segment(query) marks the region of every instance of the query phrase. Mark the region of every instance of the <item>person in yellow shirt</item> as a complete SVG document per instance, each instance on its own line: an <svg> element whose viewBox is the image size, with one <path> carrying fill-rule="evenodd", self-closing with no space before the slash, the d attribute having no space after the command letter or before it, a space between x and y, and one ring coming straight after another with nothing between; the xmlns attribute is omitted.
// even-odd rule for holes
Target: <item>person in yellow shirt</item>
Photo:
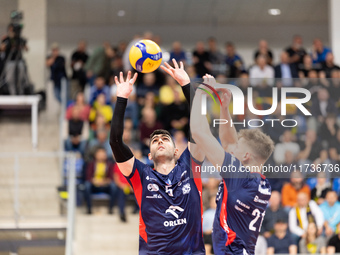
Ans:
<svg viewBox="0 0 340 255"><path fill-rule="evenodd" d="M175 80L170 76L167 76L166 83L166 85L163 85L160 89L159 98L160 96L160 102L164 105L169 105L175 101L175 92L179 93L180 100L181 102L185 102L185 97L181 89L181 87L177 86L177 84Z"/></svg>

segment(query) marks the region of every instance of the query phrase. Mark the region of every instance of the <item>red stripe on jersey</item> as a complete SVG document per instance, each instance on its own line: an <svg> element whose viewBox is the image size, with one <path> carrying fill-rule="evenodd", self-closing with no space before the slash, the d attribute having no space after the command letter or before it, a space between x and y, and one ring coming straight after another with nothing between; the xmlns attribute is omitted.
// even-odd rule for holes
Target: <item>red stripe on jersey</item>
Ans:
<svg viewBox="0 0 340 255"><path fill-rule="evenodd" d="M140 209L139 212L139 234L144 240L147 244L147 234L145 230L145 225L144 221L142 217L141 211L142 193L142 185L139 173L137 169L135 169L135 173L134 174L130 179L135 196Z"/></svg>
<svg viewBox="0 0 340 255"><path fill-rule="evenodd" d="M236 233L232 230L229 227L227 223L227 206L228 194L228 190L224 181L223 180L224 188L223 197L221 206L220 217L220 225L228 235L228 239L226 243L226 246L230 245L234 240L236 237Z"/></svg>
<svg viewBox="0 0 340 255"><path fill-rule="evenodd" d="M266 179L266 176L265 176L259 172L249 172L252 173L259 173L262 179Z"/></svg>
<svg viewBox="0 0 340 255"><path fill-rule="evenodd" d="M200 201L201 213L201 223L203 229L203 209L202 192L202 182L200 170L200 165L196 163L192 158L191 161L191 165L194 181L195 184L199 192ZM196 171L196 169L199 169L199 171ZM203 230L202 232L202 237L203 235Z"/></svg>

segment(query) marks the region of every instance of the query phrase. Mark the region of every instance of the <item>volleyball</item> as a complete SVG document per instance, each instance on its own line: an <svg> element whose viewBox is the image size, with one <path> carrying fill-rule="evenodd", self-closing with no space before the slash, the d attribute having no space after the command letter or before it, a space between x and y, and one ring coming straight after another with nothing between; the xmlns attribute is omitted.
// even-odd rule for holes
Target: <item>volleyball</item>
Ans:
<svg viewBox="0 0 340 255"><path fill-rule="evenodd" d="M129 59L131 64L133 68L139 72L145 73L149 73L155 71L160 65L162 61L162 53L160 47L154 42L150 40L140 40L140 41L135 44L135 45L131 47L129 54Z"/></svg>

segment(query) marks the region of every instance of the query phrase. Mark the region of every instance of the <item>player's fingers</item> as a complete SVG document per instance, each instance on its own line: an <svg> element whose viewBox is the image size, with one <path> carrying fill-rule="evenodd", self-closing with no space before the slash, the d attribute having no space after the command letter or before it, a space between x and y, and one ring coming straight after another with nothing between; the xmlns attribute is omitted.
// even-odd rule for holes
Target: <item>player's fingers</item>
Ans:
<svg viewBox="0 0 340 255"><path fill-rule="evenodd" d="M136 72L133 77L129 82L132 86L135 82L137 78L138 74L137 72Z"/></svg>
<svg viewBox="0 0 340 255"><path fill-rule="evenodd" d="M167 62L164 62L164 65L169 69L173 69L172 65L171 67Z"/></svg>
<svg viewBox="0 0 340 255"><path fill-rule="evenodd" d="M182 61L180 61L180 69L184 69L184 65Z"/></svg>
<svg viewBox="0 0 340 255"><path fill-rule="evenodd" d="M123 74L123 72L120 72L120 83L124 83Z"/></svg>
<svg viewBox="0 0 340 255"><path fill-rule="evenodd" d="M163 66L160 66L162 70L163 70L170 75L172 75L172 73L170 69L165 67L166 66L161 65Z"/></svg>
<svg viewBox="0 0 340 255"><path fill-rule="evenodd" d="M179 69L179 67L177 62L174 58L172 59L175 69Z"/></svg>
<svg viewBox="0 0 340 255"><path fill-rule="evenodd" d="M114 77L115 83L117 86L120 84L118 80L118 77L116 76Z"/></svg>
<svg viewBox="0 0 340 255"><path fill-rule="evenodd" d="M131 78L131 71L128 71L127 75L126 82L129 82Z"/></svg>

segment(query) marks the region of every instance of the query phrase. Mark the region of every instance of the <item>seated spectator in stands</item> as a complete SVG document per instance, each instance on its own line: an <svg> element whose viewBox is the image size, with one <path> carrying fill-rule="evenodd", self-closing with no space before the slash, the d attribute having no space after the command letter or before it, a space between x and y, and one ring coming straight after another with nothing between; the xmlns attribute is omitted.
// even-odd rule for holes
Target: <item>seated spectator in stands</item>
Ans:
<svg viewBox="0 0 340 255"><path fill-rule="evenodd" d="M319 63L313 63L312 57L309 55L305 55L303 59L303 62L299 64L298 65L299 74L299 78L304 78L309 77L309 72L313 70L314 70L317 72L320 70L321 66L321 64Z"/></svg>
<svg viewBox="0 0 340 255"><path fill-rule="evenodd" d="M113 156L112 151L110 146L108 137L108 133L106 129L98 129L96 133L96 138L92 140L89 141L86 153L86 159L90 159L93 158L94 154L95 150L96 152L97 147L102 147L106 150L107 158L109 159L113 159Z"/></svg>
<svg viewBox="0 0 340 255"><path fill-rule="evenodd" d="M179 41L174 41L172 45L172 50L170 52L170 60L175 59L177 62L178 64L181 60L185 66L186 62L186 56L181 44ZM171 60L170 63L172 62Z"/></svg>
<svg viewBox="0 0 340 255"><path fill-rule="evenodd" d="M277 164L281 164L285 163L285 153L288 151L292 152L295 156L296 155L300 152L300 148L298 144L295 142L293 142L293 135L291 131L286 129L281 137L281 143L277 143L275 147L274 154L273 156L275 161Z"/></svg>
<svg viewBox="0 0 340 255"><path fill-rule="evenodd" d="M279 219L275 222L274 227L274 232L272 236L267 240L268 245L267 252L268 255L277 254L297 254L297 247L291 235L287 229L287 223L285 220Z"/></svg>
<svg viewBox="0 0 340 255"><path fill-rule="evenodd" d="M200 41L196 43L196 47L193 53L193 62L197 75L200 77L204 76L206 73L210 73L211 71L211 65L209 53L205 50L204 42Z"/></svg>
<svg viewBox="0 0 340 255"><path fill-rule="evenodd" d="M191 65L186 67L186 71L188 75L191 80L200 79L203 77L199 77L194 66Z"/></svg>
<svg viewBox="0 0 340 255"><path fill-rule="evenodd" d="M84 94L83 92L79 92L78 94L77 92L76 100L75 102L68 106L66 113L66 117L68 120L71 119L73 108L76 107L78 108L80 112L80 116L79 116L82 121L88 121L90 110L90 105L85 102Z"/></svg>
<svg viewBox="0 0 340 255"><path fill-rule="evenodd" d="M82 134L84 123L80 116L81 112L80 111L80 107L76 106L75 105L72 109L72 115L68 122L68 137L66 141L65 142L65 150L68 151L77 151L84 155L86 145L86 141L82 141Z"/></svg>
<svg viewBox="0 0 340 255"><path fill-rule="evenodd" d="M337 234L334 235L328 242L327 249L327 253L328 255L332 255L336 253L340 253L340 222L337 226Z"/></svg>
<svg viewBox="0 0 340 255"><path fill-rule="evenodd" d="M219 50L216 38L212 37L211 37L209 38L208 39L208 48L209 60L211 64L211 74L216 77L217 75L221 74L221 64L223 64L225 56L224 58L224 56Z"/></svg>
<svg viewBox="0 0 340 255"><path fill-rule="evenodd" d="M338 124L336 122L336 117L335 115L330 113L326 116L325 121L320 127L318 133L318 138L319 136L322 140L327 142L327 148L329 144L336 139L336 135L339 128Z"/></svg>
<svg viewBox="0 0 340 255"><path fill-rule="evenodd" d="M311 194L311 199L315 201L319 205L320 205L325 202L326 195L331 189L331 184L326 177L327 177L325 172L321 172L317 174L317 182L316 186L312 189Z"/></svg>
<svg viewBox="0 0 340 255"><path fill-rule="evenodd" d="M127 180L121 172L118 167L115 163L113 169L113 179L115 184L118 188L117 190L118 208L119 206L120 219L122 222L126 222L128 220L126 219L125 206L128 193L129 194L133 192L133 191L130 185Z"/></svg>
<svg viewBox="0 0 340 255"><path fill-rule="evenodd" d="M216 207L216 201L215 203L216 196L210 196L209 201L210 201L209 206L209 208L204 211L203 216L203 235L205 246L206 251L206 255L209 255L214 254L213 249L212 240L212 236L213 224L215 215Z"/></svg>
<svg viewBox="0 0 340 255"><path fill-rule="evenodd" d="M97 137L97 130L101 130L102 129L107 131L108 133L110 129L110 123L108 123L102 115L98 114L97 113L95 121L92 123L90 123L89 141L91 141Z"/></svg>
<svg viewBox="0 0 340 255"><path fill-rule="evenodd" d="M303 254L314 254L318 253L325 254L326 252L326 242L323 236L319 235L318 234L318 230L316 225L315 222L310 222L308 225L306 233L304 234L302 238L299 242L299 252Z"/></svg>
<svg viewBox="0 0 340 255"><path fill-rule="evenodd" d="M210 178L202 179L202 182L203 188L202 195L203 209L206 210L210 207L210 198L213 196L217 197L216 196L216 195L220 181L219 179L212 177L208 177Z"/></svg>
<svg viewBox="0 0 340 255"><path fill-rule="evenodd" d="M255 53L254 56L254 60L256 61L259 55L260 55L264 56L267 64L271 66L273 63L273 54L271 50L269 49L268 44L266 40L260 40L259 43L258 48Z"/></svg>
<svg viewBox="0 0 340 255"><path fill-rule="evenodd" d="M91 123L95 121L97 115L99 115L103 116L106 122L106 123L110 123L113 113L111 105L107 105L105 100L106 100L105 95L101 93L102 94L98 94L97 98L90 111L89 118L89 120Z"/></svg>
<svg viewBox="0 0 340 255"><path fill-rule="evenodd" d="M325 73L326 74L326 78L331 78L331 72L334 70L339 70L340 68L339 66L334 63L334 56L332 52L328 52L326 55L325 61L321 62L322 69Z"/></svg>
<svg viewBox="0 0 340 255"><path fill-rule="evenodd" d="M261 228L261 232L266 239L270 238L274 232L274 226L277 221L277 220L281 219L285 221L286 222L288 222L288 215L286 211L281 207L281 196L280 192L276 191L272 191L271 197L269 201L269 205L267 209L266 208L266 213L263 219L262 227Z"/></svg>
<svg viewBox="0 0 340 255"><path fill-rule="evenodd" d="M188 142L185 136L185 133L181 130L176 130L173 135L173 139L176 146L176 149L178 149L177 155L178 159L180 156L184 151L187 147L187 142Z"/></svg>
<svg viewBox="0 0 340 255"><path fill-rule="evenodd" d="M335 139L330 143L329 147L329 151L330 159L336 163L339 163L340 161L340 128L337 132L336 139Z"/></svg>
<svg viewBox="0 0 340 255"><path fill-rule="evenodd" d="M126 145L132 150L136 151L141 149L140 143L136 141L136 135L133 128L133 123L131 119L128 118L124 120L124 125L123 140Z"/></svg>
<svg viewBox="0 0 340 255"><path fill-rule="evenodd" d="M156 83L156 77L154 73L153 72L151 73L144 74L143 78L143 82L138 84L136 89L138 101L139 104L142 105L142 100L146 95L149 92L151 92L157 96L158 96L160 87L159 84Z"/></svg>
<svg viewBox="0 0 340 255"><path fill-rule="evenodd" d="M247 96L248 88L249 86L250 88L249 76L247 72L245 71L244 71L240 73L239 77L240 78L236 80L236 84L242 91L244 96Z"/></svg>
<svg viewBox="0 0 340 255"><path fill-rule="evenodd" d="M236 52L234 44L231 42L227 42L225 46L226 50L226 55L225 62L227 66L227 72L226 74L228 78L237 78L240 76L241 72L245 70L244 63L242 59Z"/></svg>
<svg viewBox="0 0 340 255"><path fill-rule="evenodd" d="M274 71L273 67L267 64L265 56L261 55L259 55L256 60L256 64L250 68L249 73L250 82L252 86L261 89L265 89L269 87L272 87L274 82Z"/></svg>
<svg viewBox="0 0 340 255"><path fill-rule="evenodd" d="M297 202L297 198L299 193L305 193L308 199L310 198L310 189L308 185L304 183L304 180L302 175L301 172L292 172L291 174L290 183L288 183L283 186L281 194L282 194L282 206L286 208L287 208L287 210L296 206Z"/></svg>
<svg viewBox="0 0 340 255"><path fill-rule="evenodd" d="M105 96L105 104L110 104L111 97L110 94L110 90L109 86L105 84L105 79L103 76L99 76L95 79L94 86L91 87L90 93L90 97L89 102L92 107L99 94L104 94Z"/></svg>
<svg viewBox="0 0 340 255"><path fill-rule="evenodd" d="M267 242L266 238L261 235L259 235L255 246L255 255L267 255Z"/></svg>
<svg viewBox="0 0 340 255"><path fill-rule="evenodd" d="M141 144L142 148L143 156L147 156L149 152L150 138L150 136L154 130L159 129L163 129L163 125L158 120L157 122L156 113L154 109L149 107L144 107L142 111L142 118L139 125L140 137Z"/></svg>
<svg viewBox="0 0 340 255"><path fill-rule="evenodd" d="M313 42L313 46L312 55L313 63L321 63L326 60L326 56L328 52L331 52L331 50L323 45L322 41L318 38L315 38Z"/></svg>
<svg viewBox="0 0 340 255"><path fill-rule="evenodd" d="M336 103L339 109L340 101L340 70L336 70L336 69L331 72L330 87L328 88L330 95L330 96Z"/></svg>
<svg viewBox="0 0 340 255"><path fill-rule="evenodd" d="M315 131L311 129L308 129L306 133L305 140L304 142L300 144L300 152L298 156L299 162L300 165L301 163L304 167L305 165L303 164L318 164L322 163L326 161L328 157L327 152L323 147L321 143L317 141L317 136ZM309 173L310 171L310 167L308 168L303 168L303 172L305 173Z"/></svg>
<svg viewBox="0 0 340 255"><path fill-rule="evenodd" d="M172 131L177 130L181 130L185 132L187 135L188 127L188 110L189 112L188 104L182 101L181 102L180 94L175 91L174 94L174 101L172 104L164 106L162 109L162 122L165 127L166 130Z"/></svg>
<svg viewBox="0 0 340 255"><path fill-rule="evenodd" d="M92 200L91 195L94 193L104 192L110 195L109 212L112 215L114 203L116 199L117 193L117 187L113 181L113 168L114 164L107 159L106 150L100 147L96 149L95 154L94 160L89 163L86 170L85 195L85 199L87 206L87 213L92 215Z"/></svg>
<svg viewBox="0 0 340 255"><path fill-rule="evenodd" d="M323 204L320 205L321 210L322 210L325 221L324 224L326 237L330 238L336 231L336 227L340 222L340 202L338 201L338 197L336 192L331 190L327 191L326 200Z"/></svg>
<svg viewBox="0 0 340 255"><path fill-rule="evenodd" d="M77 49L72 53L71 60L72 76L72 80L76 81L77 82L77 86L79 86L81 92L83 92L85 88L85 86L87 82L86 72L84 69L85 63L86 63L89 56L88 55L86 51L86 47L87 47L86 41L82 40L78 42L78 44Z"/></svg>
<svg viewBox="0 0 340 255"><path fill-rule="evenodd" d="M298 72L295 64L290 64L289 61L289 56L287 52L283 51L280 56L281 60L281 63L276 66L275 67L275 78L280 79L280 81L283 87L290 87L294 85L294 81L291 79L296 78L298 78Z"/></svg>
<svg viewBox="0 0 340 255"><path fill-rule="evenodd" d="M317 99L313 100L312 105L311 112L313 117L317 118L317 120L321 123L323 122L325 117L329 114L337 114L337 109L334 101L330 98L329 93L326 88L320 88L318 91L317 95Z"/></svg>
<svg viewBox="0 0 340 255"><path fill-rule="evenodd" d="M181 88L177 83L171 76L167 76L166 80L166 84L161 87L160 90L159 95L160 99L160 103L164 105L168 105L173 103L175 99L175 93L178 93L182 102L185 102L185 98Z"/></svg>
<svg viewBox="0 0 340 255"><path fill-rule="evenodd" d="M287 54L288 52L289 58L289 63L297 65L303 63L303 59L306 54L307 54L304 48L303 47L303 41L301 36L300 35L296 35L293 37L293 41L291 46L286 49Z"/></svg>
<svg viewBox="0 0 340 255"><path fill-rule="evenodd" d="M289 228L291 233L295 235L297 241L300 237L304 237L307 230L309 224L312 222L316 223L318 231L319 236L322 232L324 221L323 213L315 201L311 200L309 202L309 198L307 194L303 192L299 192L297 198L297 205L290 210L289 215Z"/></svg>

